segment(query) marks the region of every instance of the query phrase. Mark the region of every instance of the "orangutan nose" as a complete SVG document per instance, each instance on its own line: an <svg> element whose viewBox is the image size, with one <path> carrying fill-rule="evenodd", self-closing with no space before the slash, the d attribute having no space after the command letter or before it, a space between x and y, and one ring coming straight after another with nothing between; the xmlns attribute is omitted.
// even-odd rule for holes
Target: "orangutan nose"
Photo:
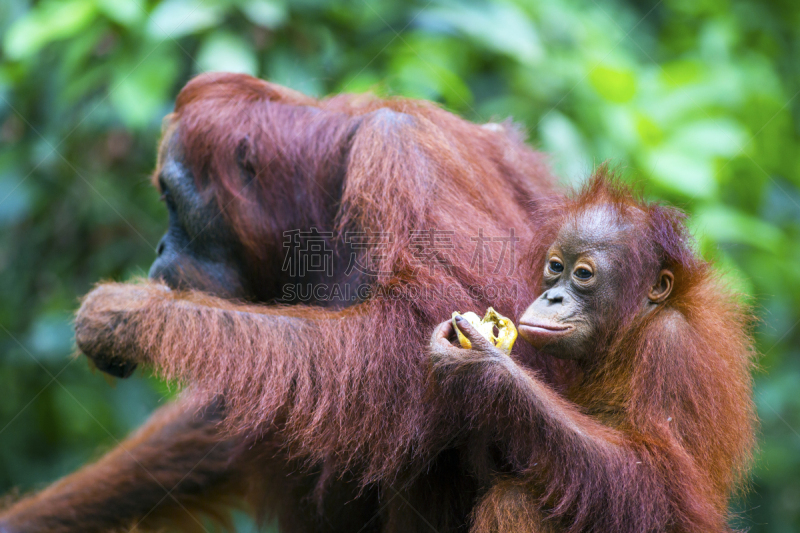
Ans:
<svg viewBox="0 0 800 533"><path fill-rule="evenodd" d="M548 290L543 294L543 298L547 300L548 304L552 305L555 304L559 304L563 305L565 302L566 294L564 290L555 286L554 288Z"/></svg>

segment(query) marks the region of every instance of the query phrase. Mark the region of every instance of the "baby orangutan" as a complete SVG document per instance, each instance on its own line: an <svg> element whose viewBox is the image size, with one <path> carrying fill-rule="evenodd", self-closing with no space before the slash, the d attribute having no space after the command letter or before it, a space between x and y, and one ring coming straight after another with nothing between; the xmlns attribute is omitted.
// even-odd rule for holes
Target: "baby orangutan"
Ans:
<svg viewBox="0 0 800 533"><path fill-rule="evenodd" d="M552 531L645 532L659 531L702 532L728 531L728 502L746 474L754 441L754 416L751 394L752 343L748 332L751 318L737 296L727 291L708 264L693 252L680 211L642 202L600 172L579 195L554 208L552 234L557 235L548 250L534 250L531 261L542 275L542 293L518 319L519 335L547 356L576 360L583 374L568 391L556 391L532 371L487 341L463 318L456 323L472 344L472 350L454 346L451 320L440 324L431 341L433 375L442 393L462 407L461 420L472 431L488 435L483 458L473 450L468 455L475 464L491 464L488 487L472 514L472 532Z"/></svg>

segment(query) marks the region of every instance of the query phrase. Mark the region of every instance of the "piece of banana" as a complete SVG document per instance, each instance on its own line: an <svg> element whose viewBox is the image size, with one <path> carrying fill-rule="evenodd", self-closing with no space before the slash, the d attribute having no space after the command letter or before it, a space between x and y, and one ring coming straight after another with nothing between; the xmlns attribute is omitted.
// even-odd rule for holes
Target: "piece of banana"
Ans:
<svg viewBox="0 0 800 533"><path fill-rule="evenodd" d="M515 341L517 337L517 329L511 320L499 314L490 306L482 320L474 312L460 313L454 312L452 316L452 322L458 338L459 342L463 348L469 349L472 347L470 342L459 329L455 321L456 316L460 315L470 323L477 331L494 345L505 352L510 353ZM498 328L498 334L494 335L494 327Z"/></svg>

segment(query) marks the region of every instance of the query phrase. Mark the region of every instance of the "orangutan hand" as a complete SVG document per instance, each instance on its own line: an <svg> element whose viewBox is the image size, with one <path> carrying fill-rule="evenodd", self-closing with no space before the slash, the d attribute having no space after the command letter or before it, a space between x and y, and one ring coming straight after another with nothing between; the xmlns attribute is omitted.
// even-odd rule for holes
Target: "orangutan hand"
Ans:
<svg viewBox="0 0 800 533"><path fill-rule="evenodd" d="M460 331L470 342L473 348L465 349L449 340L455 337L455 332L451 320L444 321L436 327L430 342L430 354L433 373L440 378L460 372L466 371L481 365L497 364L507 367L516 366L513 360L504 352L495 346L478 332L466 319L458 316L456 320Z"/></svg>
<svg viewBox="0 0 800 533"><path fill-rule="evenodd" d="M131 375L142 358L137 340L136 327L147 308L156 303L152 297L154 285L145 285L114 283L106 283L98 286L85 296L76 316L75 326L77 347L90 358L98 369L115 377L125 378Z"/></svg>

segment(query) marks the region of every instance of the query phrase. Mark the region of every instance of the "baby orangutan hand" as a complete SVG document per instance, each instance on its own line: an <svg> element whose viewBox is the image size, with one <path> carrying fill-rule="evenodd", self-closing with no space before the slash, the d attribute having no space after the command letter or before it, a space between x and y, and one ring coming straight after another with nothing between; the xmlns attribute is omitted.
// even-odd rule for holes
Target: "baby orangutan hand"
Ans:
<svg viewBox="0 0 800 533"><path fill-rule="evenodd" d="M483 365L498 364L510 370L517 366L509 355L494 345L480 333L464 318L456 316L457 327L470 342L472 347L468 349L460 347L457 340L452 341L449 339L455 339L455 330L451 320L444 321L436 327L433 333L430 344L430 350L432 369L436 378L443 378L449 375L453 375L465 370L476 370L475 365Z"/></svg>

